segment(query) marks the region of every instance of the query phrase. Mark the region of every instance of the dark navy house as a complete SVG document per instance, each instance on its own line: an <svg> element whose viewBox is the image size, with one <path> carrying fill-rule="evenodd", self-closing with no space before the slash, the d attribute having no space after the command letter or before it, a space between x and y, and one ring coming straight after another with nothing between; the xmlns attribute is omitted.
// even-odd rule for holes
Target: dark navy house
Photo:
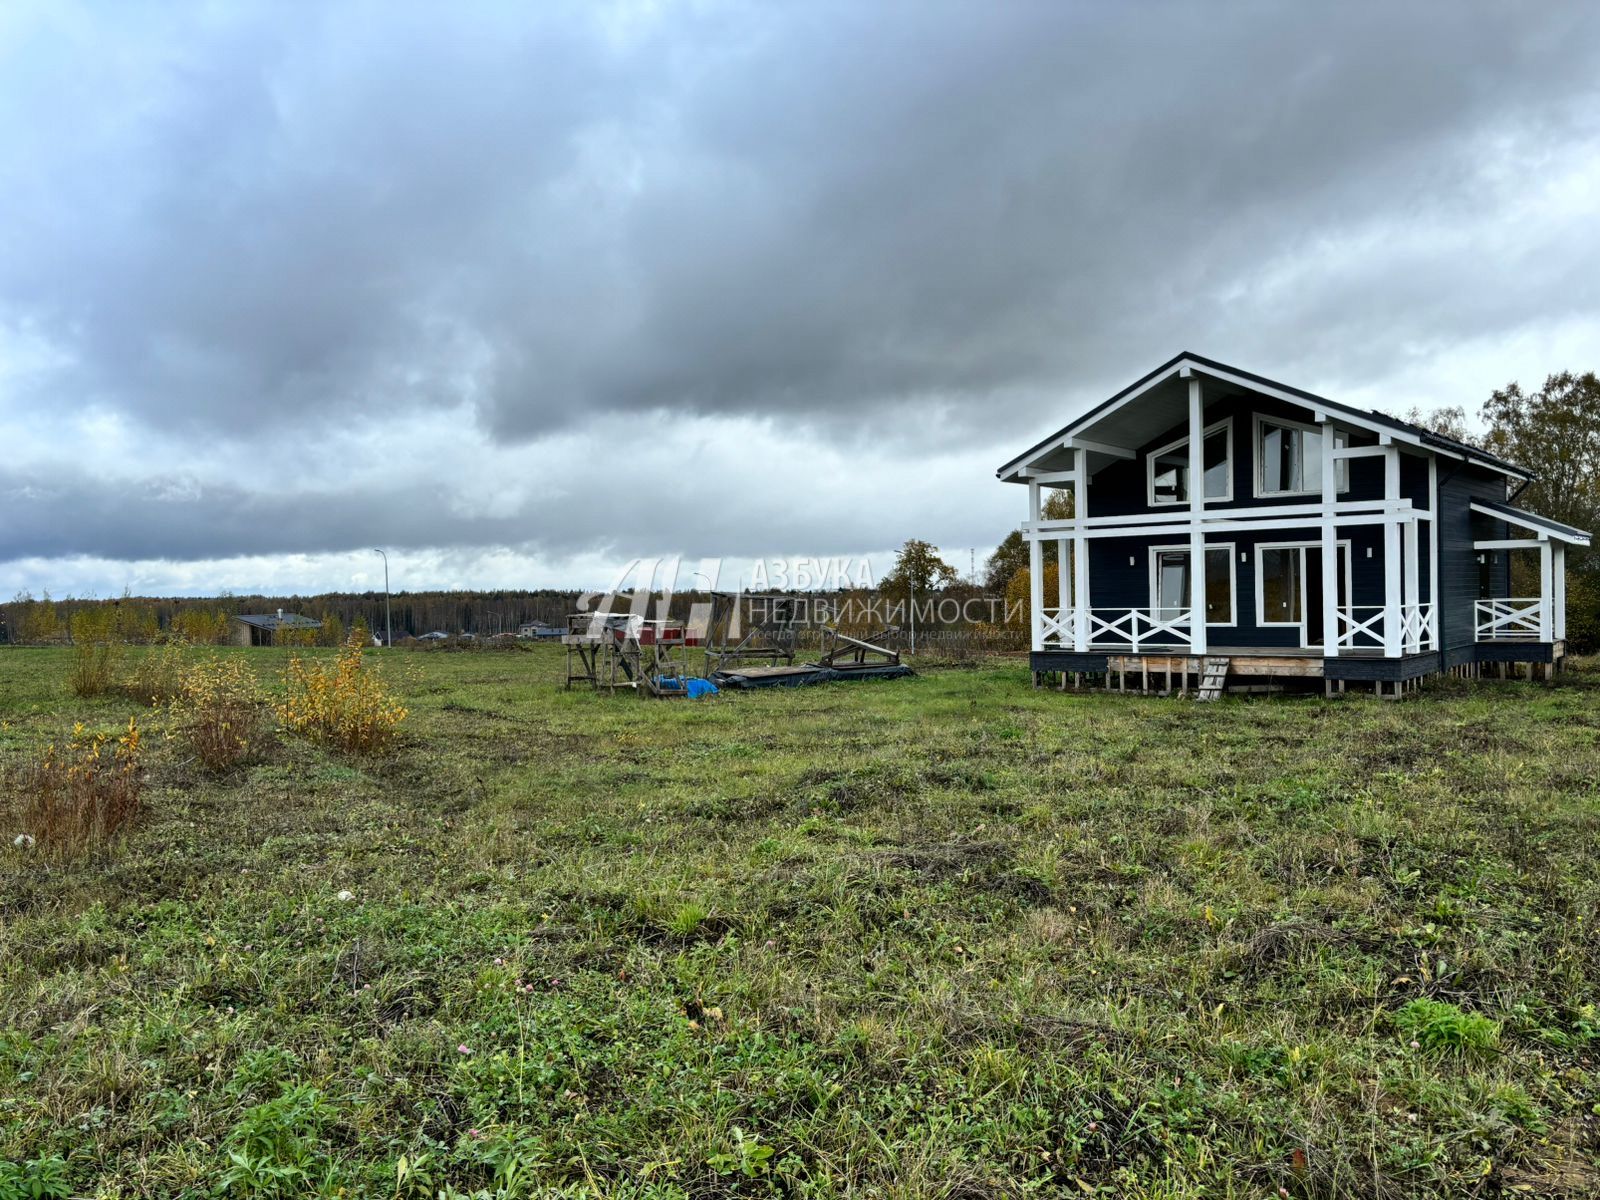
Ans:
<svg viewBox="0 0 1600 1200"><path fill-rule="evenodd" d="M1555 670L1564 656L1565 547L1589 544L1589 534L1513 506L1530 473L1492 454L1380 413L1363 411L1185 352L1137 381L1003 466L997 476L1029 488L1029 519L1022 527L1031 550L1031 664L1037 680L1047 673L1149 679L1197 676L1219 691L1223 681L1290 675L1325 679L1330 690L1358 680L1394 696L1425 676L1450 669L1474 673L1485 663L1531 663ZM1046 520L1041 512L1052 489L1071 494L1071 517ZM1053 542L1060 570L1047 581L1045 547Z"/></svg>

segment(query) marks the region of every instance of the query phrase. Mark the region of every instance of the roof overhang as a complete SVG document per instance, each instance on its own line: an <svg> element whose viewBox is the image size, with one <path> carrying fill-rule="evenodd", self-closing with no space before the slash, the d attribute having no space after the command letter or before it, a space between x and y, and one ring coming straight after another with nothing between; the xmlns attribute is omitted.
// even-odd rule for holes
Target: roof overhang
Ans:
<svg viewBox="0 0 1600 1200"><path fill-rule="evenodd" d="M1592 543L1590 533L1551 519L1509 505L1492 502L1473 501L1470 506L1473 512L1504 521L1535 533L1538 540L1554 540L1575 546L1586 547Z"/></svg>
<svg viewBox="0 0 1600 1200"><path fill-rule="evenodd" d="M1074 450L1087 450L1090 473L1114 459L1134 457L1138 447L1187 418L1188 379L1208 378L1310 410L1318 421L1333 420L1427 452L1474 463L1520 480L1532 479L1530 472L1489 454L1380 413L1364 412L1299 389L1186 352L1171 360L1088 411L996 472L1001 481L1023 483L1038 476L1071 469Z"/></svg>

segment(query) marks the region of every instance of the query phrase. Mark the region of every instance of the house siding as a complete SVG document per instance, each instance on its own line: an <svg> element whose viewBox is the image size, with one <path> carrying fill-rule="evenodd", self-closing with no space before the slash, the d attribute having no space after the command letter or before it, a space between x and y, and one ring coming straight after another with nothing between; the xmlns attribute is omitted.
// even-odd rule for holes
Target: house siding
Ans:
<svg viewBox="0 0 1600 1200"><path fill-rule="evenodd" d="M1474 660L1463 653L1476 645L1475 603L1480 594L1480 564L1472 543L1478 538L1502 538L1508 536L1505 522L1474 515L1469 507L1474 500L1506 501L1507 495L1506 478L1476 466L1441 460L1439 470L1440 633L1447 666ZM1503 555L1490 564L1491 584L1497 595L1508 595L1509 571Z"/></svg>
<svg viewBox="0 0 1600 1200"><path fill-rule="evenodd" d="M1232 625L1209 625L1208 641L1221 647L1299 648L1303 643L1299 626L1262 623L1256 613L1256 562L1263 544L1302 543L1320 546L1321 527L1314 523L1292 529L1216 532L1207 537L1208 546L1231 544L1236 618ZM1268 398L1241 394L1220 396L1206 405L1203 418L1208 427L1226 419L1233 422L1232 500L1207 503L1206 512L1318 502L1316 496L1256 497L1255 418L1259 416L1310 424L1306 410ZM1164 535L1096 538L1089 541L1090 608L1145 608L1152 607L1150 554L1153 547L1184 544L1183 535ZM1170 513L1176 521L1187 520L1187 507L1149 504L1148 465L1151 452L1186 436L1187 426L1174 426L1149 439L1134 459L1113 463L1094 474L1087 491L1087 516L1095 517ZM1383 533L1380 524L1352 525L1338 529L1338 540L1350 543L1351 604L1377 607L1385 602ZM1381 500L1385 489L1383 460L1370 457L1348 460L1349 487L1338 495L1345 500ZM1431 507L1429 455L1401 452L1401 494L1419 508ZM1432 601L1434 589L1429 539L1424 525L1419 546L1419 593L1421 601ZM1352 434L1353 445L1376 445L1376 434Z"/></svg>

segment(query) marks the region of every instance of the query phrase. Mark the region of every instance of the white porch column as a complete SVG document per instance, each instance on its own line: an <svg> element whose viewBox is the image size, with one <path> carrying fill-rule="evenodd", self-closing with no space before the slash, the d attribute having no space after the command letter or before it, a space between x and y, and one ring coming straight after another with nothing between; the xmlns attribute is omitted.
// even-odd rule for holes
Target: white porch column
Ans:
<svg viewBox="0 0 1600 1200"><path fill-rule="evenodd" d="M1553 585L1552 600L1553 640L1562 641L1566 636L1565 608L1566 600L1565 556L1565 543L1553 543Z"/></svg>
<svg viewBox="0 0 1600 1200"><path fill-rule="evenodd" d="M1420 603L1420 588L1419 529L1417 519L1410 519L1405 522L1403 532L1404 538L1403 542L1404 558L1403 600L1408 616L1412 619L1416 619L1417 607Z"/></svg>
<svg viewBox="0 0 1600 1200"><path fill-rule="evenodd" d="M1401 654L1400 615L1402 592L1402 555L1400 522L1393 512L1400 498L1400 464L1398 448L1391 444L1385 448L1385 491L1386 509L1384 526L1384 571L1385 585L1384 652L1387 657L1397 657Z"/></svg>
<svg viewBox="0 0 1600 1200"><path fill-rule="evenodd" d="M1539 542L1540 562L1540 641L1549 642L1554 640L1553 612L1554 608L1554 558L1551 541L1547 538L1541 538Z"/></svg>
<svg viewBox="0 0 1600 1200"><path fill-rule="evenodd" d="M1043 612L1043 560L1042 543L1036 525L1040 519L1040 488L1037 482L1030 481L1028 485L1029 496L1030 528L1028 535L1030 562L1030 601L1031 647L1035 652L1044 649L1042 628Z"/></svg>
<svg viewBox="0 0 1600 1200"><path fill-rule="evenodd" d="M1056 599L1057 615L1058 622L1064 621L1071 607L1068 550L1069 540L1065 537L1057 537L1056 542L1056 549L1058 568L1058 583ZM1067 641L1058 634L1058 641L1064 649Z"/></svg>
<svg viewBox="0 0 1600 1200"><path fill-rule="evenodd" d="M1339 652L1338 551L1336 516L1337 490L1337 463L1334 456L1335 442L1333 422L1324 421L1321 427L1321 472L1323 512L1321 518L1321 579L1322 601L1323 651L1324 657L1337 657Z"/></svg>
<svg viewBox="0 0 1600 1200"><path fill-rule="evenodd" d="M1074 527L1072 558L1073 584L1072 588L1074 645L1075 652L1085 652L1088 648L1089 577L1088 542L1086 537L1088 472L1087 467L1087 451L1080 448L1074 451ZM1064 576L1066 567L1064 562L1061 567Z"/></svg>
<svg viewBox="0 0 1600 1200"><path fill-rule="evenodd" d="M1204 515L1204 425L1201 386L1199 379L1192 376L1188 380L1189 421L1189 458L1188 481L1190 517L1190 637L1192 654L1199 655L1207 654L1205 537L1202 523ZM1151 597L1153 607L1156 599Z"/></svg>

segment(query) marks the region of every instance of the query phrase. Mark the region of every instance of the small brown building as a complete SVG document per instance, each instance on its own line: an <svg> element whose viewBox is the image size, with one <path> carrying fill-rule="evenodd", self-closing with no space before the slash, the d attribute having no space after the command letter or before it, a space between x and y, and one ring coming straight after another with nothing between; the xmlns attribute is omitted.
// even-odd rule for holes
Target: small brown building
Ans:
<svg viewBox="0 0 1600 1200"><path fill-rule="evenodd" d="M288 613L280 609L275 614L259 615L241 615L235 617L232 640L235 644L247 646L275 645L280 630L307 631L321 630L321 622L298 614Z"/></svg>

